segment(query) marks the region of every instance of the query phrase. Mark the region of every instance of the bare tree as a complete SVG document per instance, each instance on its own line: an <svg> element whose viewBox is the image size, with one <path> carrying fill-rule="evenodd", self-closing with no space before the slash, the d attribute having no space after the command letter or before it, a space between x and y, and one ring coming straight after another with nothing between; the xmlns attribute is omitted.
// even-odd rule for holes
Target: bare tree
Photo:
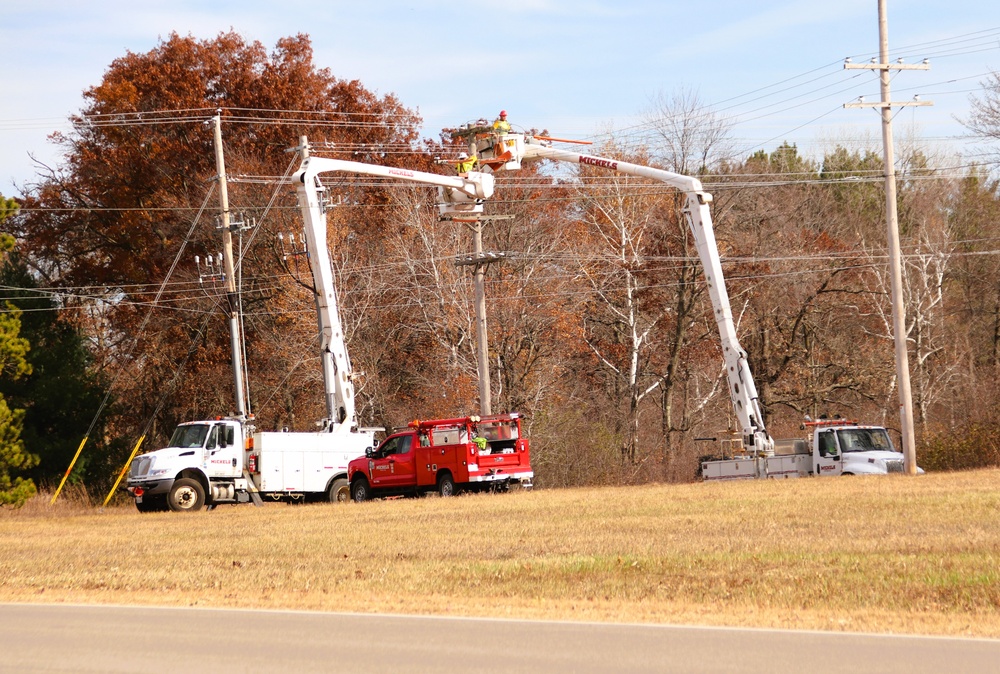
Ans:
<svg viewBox="0 0 1000 674"><path fill-rule="evenodd" d="M651 129L650 145L654 155L667 169L685 175L704 173L710 167L731 160L734 155L734 148L731 138L732 120L712 110L703 103L697 91L682 88L669 95L662 91L651 97L648 109L643 114L646 123Z"/></svg>
<svg viewBox="0 0 1000 674"><path fill-rule="evenodd" d="M961 121L967 128L978 135L1000 141L1000 72L992 71L986 81L981 82L983 89L982 98L973 95L969 98L971 110L970 118Z"/></svg>

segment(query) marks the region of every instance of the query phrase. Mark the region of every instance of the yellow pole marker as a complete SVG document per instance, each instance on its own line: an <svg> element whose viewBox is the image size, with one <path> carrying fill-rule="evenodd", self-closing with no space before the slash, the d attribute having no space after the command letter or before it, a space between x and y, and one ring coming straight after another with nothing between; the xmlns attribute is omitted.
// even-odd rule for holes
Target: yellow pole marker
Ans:
<svg viewBox="0 0 1000 674"><path fill-rule="evenodd" d="M101 507L106 507L108 503L117 489L133 459L136 455L145 437L144 433L137 442L128 459L121 470L115 483L108 494Z"/></svg>
<svg viewBox="0 0 1000 674"><path fill-rule="evenodd" d="M68 468L50 502L53 506L72 471L89 436L89 435L83 438Z"/></svg>

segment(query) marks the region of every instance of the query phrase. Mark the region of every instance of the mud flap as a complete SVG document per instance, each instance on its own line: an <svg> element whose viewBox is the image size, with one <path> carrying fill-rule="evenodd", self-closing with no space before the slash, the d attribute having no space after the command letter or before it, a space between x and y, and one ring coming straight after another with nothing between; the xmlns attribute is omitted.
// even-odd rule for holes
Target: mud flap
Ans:
<svg viewBox="0 0 1000 674"><path fill-rule="evenodd" d="M243 475L247 481L248 487L248 491L251 501L255 507L262 507L263 503L260 497L257 489L248 471L244 470Z"/></svg>

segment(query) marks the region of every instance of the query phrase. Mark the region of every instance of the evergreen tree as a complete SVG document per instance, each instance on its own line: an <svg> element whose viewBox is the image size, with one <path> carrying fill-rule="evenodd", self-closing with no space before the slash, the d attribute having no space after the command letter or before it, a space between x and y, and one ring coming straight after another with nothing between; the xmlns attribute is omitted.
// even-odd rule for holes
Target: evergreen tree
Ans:
<svg viewBox="0 0 1000 674"><path fill-rule="evenodd" d="M27 471L38 463L38 457L26 451L21 435L25 413L24 409L12 409L0 392L0 505L21 505L37 491L32 480L17 474ZM15 380L31 373L31 366L27 359L30 343L20 333L22 312L10 302L5 302L5 307L0 313L0 384ZM18 209L17 203L0 196L0 224ZM15 241L9 234L0 233L0 255L6 255L13 249Z"/></svg>
<svg viewBox="0 0 1000 674"><path fill-rule="evenodd" d="M60 317L57 304L49 294L38 292L36 282L20 255L13 251L0 269L0 286L4 287L8 302L24 312L21 316L21 334L32 346L26 358L32 373L17 379L0 381L0 392L11 404L24 409L22 440L40 460L30 473L37 484L56 483L71 460L80 441L100 406L104 388L98 376L91 371L92 357L78 328ZM103 485L104 472L91 470L86 462L89 452L77 465L71 478L75 481L83 480L90 486Z"/></svg>

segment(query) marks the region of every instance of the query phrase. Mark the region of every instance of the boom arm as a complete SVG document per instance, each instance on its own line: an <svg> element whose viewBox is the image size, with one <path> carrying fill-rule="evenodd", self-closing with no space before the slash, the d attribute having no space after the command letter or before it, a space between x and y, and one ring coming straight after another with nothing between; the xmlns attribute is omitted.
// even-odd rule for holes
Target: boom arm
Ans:
<svg viewBox="0 0 1000 674"><path fill-rule="evenodd" d="M521 138L519 134L509 134L501 140L507 148L515 149L515 162L521 159L543 158L604 168L626 174L645 177L663 182L676 188L686 195L687 202L684 210L704 271L720 335L731 399L742 430L745 445L770 454L774 442L766 431L757 391L745 352L739 343L726 288L709 208L712 198L703 188L701 182L694 178L645 166L555 149L530 136Z"/></svg>
<svg viewBox="0 0 1000 674"><path fill-rule="evenodd" d="M485 173L469 173L468 177L448 176L349 161L318 157L307 157L293 178L297 188L300 209L303 217L305 238L315 287L320 339L320 350L327 410L327 430L334 432L348 432L357 425L352 374L338 308L333 272L327 242L327 225L319 173L344 172L386 177L437 186L439 190L439 209L443 215L462 215L482 213L484 200L493 194L493 176Z"/></svg>

